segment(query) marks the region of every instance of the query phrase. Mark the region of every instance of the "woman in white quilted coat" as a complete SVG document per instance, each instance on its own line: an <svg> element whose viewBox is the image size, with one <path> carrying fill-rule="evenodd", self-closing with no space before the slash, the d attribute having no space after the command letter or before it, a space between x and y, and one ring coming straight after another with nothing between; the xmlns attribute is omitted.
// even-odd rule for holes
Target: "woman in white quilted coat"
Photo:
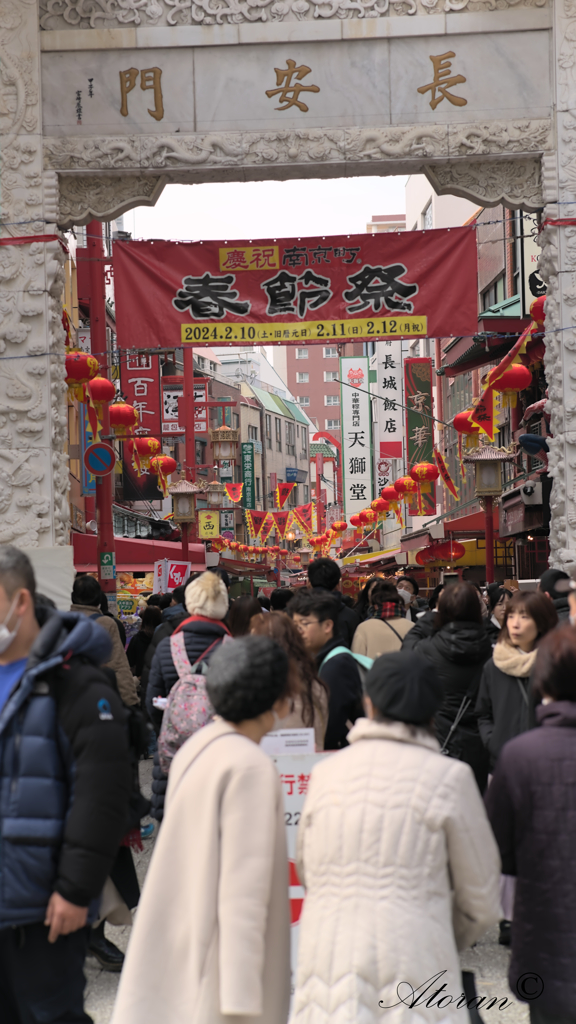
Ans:
<svg viewBox="0 0 576 1024"><path fill-rule="evenodd" d="M470 945L500 919L499 892L500 857L472 771L466 763L443 756L429 726L442 701L442 688L431 665L416 652L402 651L381 656L369 672L364 685L367 718L358 719L348 736L350 746L318 764L313 771L298 834L298 873L307 893L300 925L297 977L291 1024L464 1024L467 1020L457 950Z"/></svg>

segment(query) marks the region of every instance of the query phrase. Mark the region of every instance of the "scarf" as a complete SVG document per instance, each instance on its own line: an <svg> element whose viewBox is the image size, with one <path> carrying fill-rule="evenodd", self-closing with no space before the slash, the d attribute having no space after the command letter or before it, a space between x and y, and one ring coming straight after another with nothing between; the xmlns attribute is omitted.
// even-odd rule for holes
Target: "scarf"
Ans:
<svg viewBox="0 0 576 1024"><path fill-rule="evenodd" d="M400 618L401 616L398 603L393 601L369 606L367 617L369 619L373 618L383 620L396 618Z"/></svg>
<svg viewBox="0 0 576 1024"><path fill-rule="evenodd" d="M516 647L504 641L500 641L496 643L493 652L493 660L496 667L506 674L518 678L528 678L533 669L537 654L537 650L527 653Z"/></svg>

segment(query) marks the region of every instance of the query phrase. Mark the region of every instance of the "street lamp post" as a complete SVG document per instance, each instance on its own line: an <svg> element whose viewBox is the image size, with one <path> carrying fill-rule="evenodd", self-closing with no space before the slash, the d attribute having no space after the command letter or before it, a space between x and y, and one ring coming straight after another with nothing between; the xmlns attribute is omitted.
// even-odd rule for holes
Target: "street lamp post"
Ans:
<svg viewBox="0 0 576 1024"><path fill-rule="evenodd" d="M513 444L508 448L499 448L489 445L483 445L470 451L464 456L463 463L475 465L475 487L476 495L484 508L485 526L486 574L486 583L494 583L494 549L493 516L494 497L499 498L502 492L502 463L515 461L517 445Z"/></svg>

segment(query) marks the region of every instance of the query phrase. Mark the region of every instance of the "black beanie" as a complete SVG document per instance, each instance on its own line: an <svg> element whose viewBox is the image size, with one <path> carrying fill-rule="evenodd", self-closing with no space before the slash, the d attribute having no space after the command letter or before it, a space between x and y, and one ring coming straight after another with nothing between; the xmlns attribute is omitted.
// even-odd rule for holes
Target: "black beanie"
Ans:
<svg viewBox="0 0 576 1024"><path fill-rule="evenodd" d="M443 686L436 674L434 667L424 656L412 651L399 651L382 655L374 663L367 675L364 684L364 689L379 713L384 717L416 725L428 725L443 701Z"/></svg>

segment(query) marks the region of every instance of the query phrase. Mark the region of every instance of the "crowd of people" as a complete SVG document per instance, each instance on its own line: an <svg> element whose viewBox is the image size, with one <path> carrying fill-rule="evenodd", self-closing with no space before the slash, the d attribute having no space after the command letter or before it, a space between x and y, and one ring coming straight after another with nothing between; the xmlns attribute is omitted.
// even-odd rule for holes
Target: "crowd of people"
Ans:
<svg viewBox="0 0 576 1024"><path fill-rule="evenodd" d="M449 1024L479 1004L462 979L457 954L499 923L499 942L511 948L509 983L514 997L529 1003L531 1024L576 1023L576 887L573 868L576 699L576 581L560 570L547 570L534 592L460 582L438 587L425 599L412 575L370 579L354 602L342 595L340 567L330 558L315 558L308 567L308 587L230 598L230 580L222 568L196 574L170 595L151 595L141 610L141 627L127 645L121 622L109 614L98 580L87 574L75 578L70 612L57 612L49 598L37 594L30 561L14 547L0 548L0 1019L7 1024L89 1024L83 1004L83 959L93 955L104 969L122 972L112 1024L233 1024L287 1024L291 992L287 857L282 793L276 766L259 745L265 734L280 727L312 730L316 752L332 752L314 767L298 830L297 874L306 891L290 1020L294 1024L421 1020ZM131 852L156 833L156 843L143 891L139 890ZM105 926L134 923L126 958L105 932ZM141 758L154 757L151 805L140 793L138 766ZM438 977L438 984L421 999L424 984Z"/></svg>

